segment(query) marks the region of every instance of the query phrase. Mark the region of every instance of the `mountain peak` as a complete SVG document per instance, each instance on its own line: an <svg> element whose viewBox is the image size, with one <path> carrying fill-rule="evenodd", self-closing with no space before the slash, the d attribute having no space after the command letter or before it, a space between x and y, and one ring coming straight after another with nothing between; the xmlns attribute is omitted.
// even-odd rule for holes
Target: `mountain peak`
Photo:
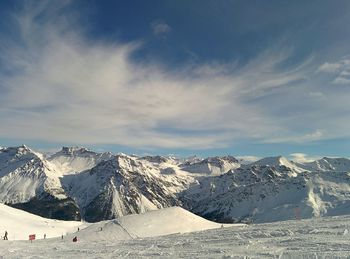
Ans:
<svg viewBox="0 0 350 259"><path fill-rule="evenodd" d="M289 160L285 157L281 156L277 156L273 157L267 157L259 160L247 166L255 166L253 165L261 166L280 167L286 167L290 169L295 173L299 173L306 171L306 169L295 163ZM295 174L293 175L296 176Z"/></svg>
<svg viewBox="0 0 350 259"><path fill-rule="evenodd" d="M62 146L61 152L68 155L79 154L90 152L93 152L88 149L87 148L74 146L75 147L68 147L64 146L63 148Z"/></svg>
<svg viewBox="0 0 350 259"><path fill-rule="evenodd" d="M305 166L310 168L311 171L342 171L346 172L350 171L350 160L346 158L335 158L323 157L323 158L312 162L306 163L305 162Z"/></svg>
<svg viewBox="0 0 350 259"><path fill-rule="evenodd" d="M12 155L17 157L21 157L21 156L29 154L36 155L36 153L28 147L24 145L20 145L22 146L10 147L5 147L0 149L3 152L5 152Z"/></svg>
<svg viewBox="0 0 350 259"><path fill-rule="evenodd" d="M270 157L266 157L261 159L251 164L255 165L272 166L276 166L283 165L287 160L289 163L288 159L282 156L274 156Z"/></svg>
<svg viewBox="0 0 350 259"><path fill-rule="evenodd" d="M169 162L171 159L168 157L163 156L159 155L154 155L156 156L144 156L139 159L150 161L148 162L155 163L159 163L157 164Z"/></svg>

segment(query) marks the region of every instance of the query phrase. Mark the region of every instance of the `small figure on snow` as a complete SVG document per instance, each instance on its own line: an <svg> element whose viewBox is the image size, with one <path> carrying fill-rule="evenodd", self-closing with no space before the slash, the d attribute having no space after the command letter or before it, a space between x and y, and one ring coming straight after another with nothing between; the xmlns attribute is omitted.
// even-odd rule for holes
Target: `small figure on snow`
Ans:
<svg viewBox="0 0 350 259"><path fill-rule="evenodd" d="M78 231L79 233L80 229L78 226Z"/></svg>
<svg viewBox="0 0 350 259"><path fill-rule="evenodd" d="M4 236L3 240L8 240L8 232L6 230Z"/></svg>
<svg viewBox="0 0 350 259"><path fill-rule="evenodd" d="M44 239L46 239L46 234L44 234Z"/></svg>
<svg viewBox="0 0 350 259"><path fill-rule="evenodd" d="M76 236L75 236L72 241L75 242L79 241L78 240Z"/></svg>

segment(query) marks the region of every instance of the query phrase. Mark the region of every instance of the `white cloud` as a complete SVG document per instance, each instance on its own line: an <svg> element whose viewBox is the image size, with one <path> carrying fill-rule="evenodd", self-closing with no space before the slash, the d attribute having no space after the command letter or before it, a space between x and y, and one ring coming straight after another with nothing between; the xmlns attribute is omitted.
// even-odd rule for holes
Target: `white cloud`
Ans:
<svg viewBox="0 0 350 259"><path fill-rule="evenodd" d="M350 84L350 71L349 73L350 65L350 59L347 55L339 61L334 63L329 63L327 62L320 66L318 70L318 71L326 73L330 73L336 75L336 77L332 82L332 84L344 85L345 84Z"/></svg>
<svg viewBox="0 0 350 259"><path fill-rule="evenodd" d="M316 129L316 130L310 133L308 133L300 135L294 135L279 137L272 137L263 141L263 143L304 143L316 141L322 139L322 138L324 135L323 131L319 129Z"/></svg>
<svg viewBox="0 0 350 259"><path fill-rule="evenodd" d="M329 63L327 62L323 64L319 67L318 71L328 73L333 73L337 72L341 69L343 65L340 63Z"/></svg>
<svg viewBox="0 0 350 259"><path fill-rule="evenodd" d="M172 31L172 29L168 24L163 21L159 20L158 20L151 22L151 27L153 34L159 37L166 37L164 36Z"/></svg>
<svg viewBox="0 0 350 259"><path fill-rule="evenodd" d="M344 77L349 77L350 75L350 71L344 70L339 74L339 76Z"/></svg>
<svg viewBox="0 0 350 259"><path fill-rule="evenodd" d="M321 158L321 156L311 156L307 154L301 153L292 153L291 155L290 153L291 160L299 163L304 163L311 162L317 160Z"/></svg>
<svg viewBox="0 0 350 259"><path fill-rule="evenodd" d="M340 76L336 78L331 82L334 84L343 84L341 85L346 84L350 84L350 78L347 78Z"/></svg>

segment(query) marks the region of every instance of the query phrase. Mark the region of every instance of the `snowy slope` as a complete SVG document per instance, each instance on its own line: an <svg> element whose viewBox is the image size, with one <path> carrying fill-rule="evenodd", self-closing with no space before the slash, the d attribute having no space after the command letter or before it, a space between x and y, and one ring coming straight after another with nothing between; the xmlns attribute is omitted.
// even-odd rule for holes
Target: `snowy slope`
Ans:
<svg viewBox="0 0 350 259"><path fill-rule="evenodd" d="M102 240L128 240L137 238L141 238L161 236L179 233L187 233L197 231L201 231L210 229L221 228L221 224L209 221L187 211L179 207L172 207L153 211L151 211L141 214L130 215L124 216L118 219L103 221L90 224L78 233L71 234L69 237L77 236L81 242L94 242ZM237 224L238 225L225 225L225 227L232 226L242 226Z"/></svg>
<svg viewBox="0 0 350 259"><path fill-rule="evenodd" d="M77 227L81 227L82 223L77 221L62 221L49 219L40 217L21 210L15 209L0 203L0 235L3 236L6 229L8 232L8 236L9 240L28 240L29 234L36 234L37 239L42 239L46 233L47 238L57 237L62 235L66 235L66 233L73 232L77 231Z"/></svg>
<svg viewBox="0 0 350 259"><path fill-rule="evenodd" d="M221 224L209 221L191 213L179 207L175 207L153 211L142 214L125 216L118 219L103 221L96 223L86 223L75 221L62 221L43 218L5 205L0 203L0 231L8 231L10 240L27 240L29 234L36 234L38 239L42 239L45 233L47 238L58 237L62 235L70 240L71 237L76 236L82 241L113 240L126 240L139 237L150 237L180 233L186 233L196 231L201 231L209 229L220 228ZM80 230L78 233L78 226Z"/></svg>
<svg viewBox="0 0 350 259"><path fill-rule="evenodd" d="M118 222L133 235L139 237L149 237L173 234L174 233L184 233L198 231L202 231L208 229L220 228L221 224L209 221L194 214L182 208L178 207L172 207L159 210L153 211L148 212L144 214L134 215L130 215L120 218Z"/></svg>
<svg viewBox="0 0 350 259"><path fill-rule="evenodd" d="M27 241L0 241L0 258L106 258L349 258L350 216L338 216L304 220L294 220L264 224L252 224L247 226L227 227L183 234L176 234L164 236L144 238L126 239L113 235L114 231L113 227L107 226L101 232L97 227L86 232L82 231L78 233L78 243L73 243L71 239L73 235L69 235L62 240L58 238L34 241L32 244Z"/></svg>

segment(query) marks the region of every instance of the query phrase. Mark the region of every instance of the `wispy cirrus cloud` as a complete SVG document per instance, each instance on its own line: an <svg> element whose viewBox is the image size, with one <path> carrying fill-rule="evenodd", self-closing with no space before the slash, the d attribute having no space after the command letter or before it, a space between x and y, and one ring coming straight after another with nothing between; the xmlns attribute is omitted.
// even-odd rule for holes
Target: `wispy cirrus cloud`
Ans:
<svg viewBox="0 0 350 259"><path fill-rule="evenodd" d="M296 104L293 98L298 97L305 91L303 83L310 78L309 59L292 68L282 69L280 65L291 56L291 52L281 48L264 51L245 65L240 65L235 61L228 63L213 62L193 65L189 64L174 71L167 70L161 64L154 62L135 63L131 58L132 54L143 46L141 42L118 43L87 39L75 18L62 11L70 2L53 6L48 3L37 6L29 6L16 15L13 29L16 40L2 34L0 58L6 72L0 74L0 137L28 139L52 142L60 142L76 144L116 144L142 148L177 148L204 149L230 146L237 140L248 139L253 141L275 143L296 141L300 143L318 140L328 136L323 134L324 128L331 133L319 117L312 126L309 118L314 116L314 107L319 107L323 101L312 96L304 98L305 103L309 103L310 107L304 107L303 114L298 111L300 105ZM153 28L154 33L162 35L170 32L170 27L164 23L157 23ZM312 84L308 88L308 92L321 92ZM292 114L288 116L281 115L282 112Z"/></svg>

